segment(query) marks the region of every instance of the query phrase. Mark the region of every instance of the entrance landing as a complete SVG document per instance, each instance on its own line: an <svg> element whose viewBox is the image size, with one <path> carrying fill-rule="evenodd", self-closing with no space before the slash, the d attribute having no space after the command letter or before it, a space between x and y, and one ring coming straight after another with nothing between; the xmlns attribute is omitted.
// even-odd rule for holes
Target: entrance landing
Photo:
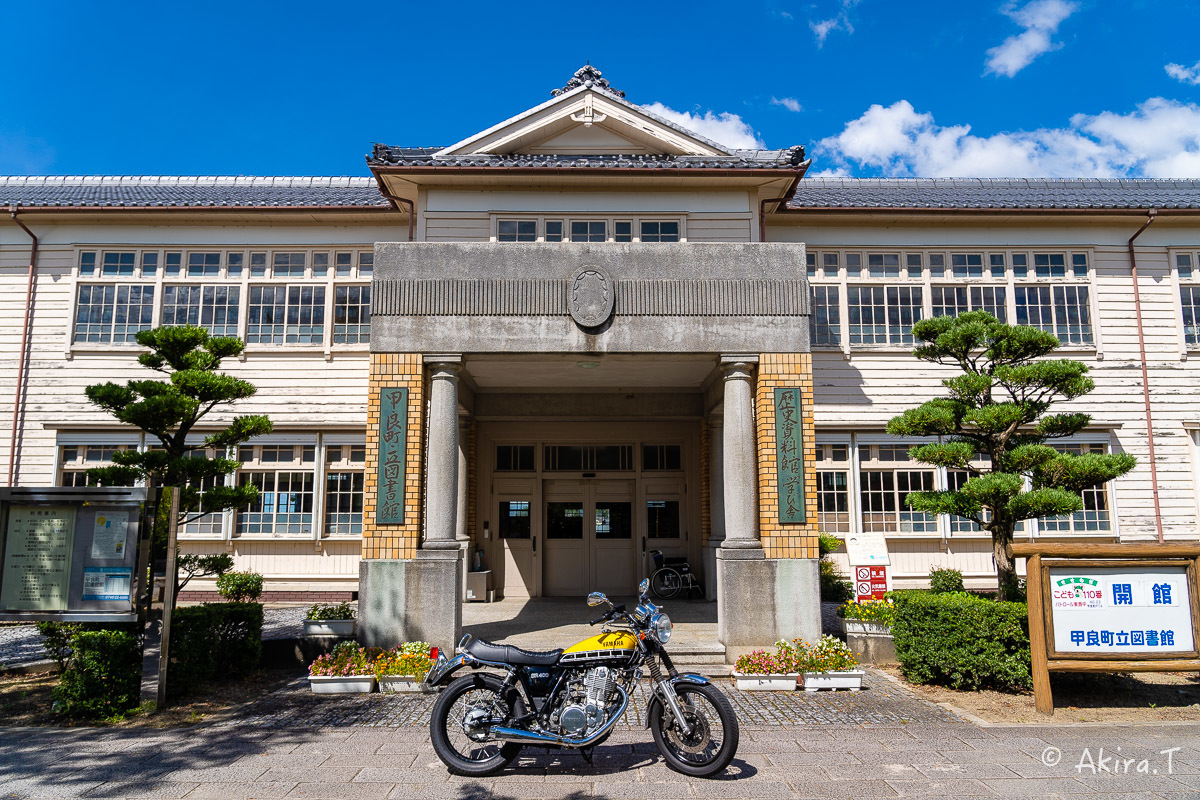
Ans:
<svg viewBox="0 0 1200 800"><path fill-rule="evenodd" d="M600 614L602 609L588 607L583 597L573 598L513 598L490 603L463 603L463 631L485 640L536 650L565 648L599 633L599 627L590 627L587 622ZM666 648L680 668L696 669L702 666L716 668L723 674L728 674L724 664L725 647L718 641L716 601L673 599L662 604L674 624L672 639ZM612 602L632 608L636 603L636 597L614 597Z"/></svg>

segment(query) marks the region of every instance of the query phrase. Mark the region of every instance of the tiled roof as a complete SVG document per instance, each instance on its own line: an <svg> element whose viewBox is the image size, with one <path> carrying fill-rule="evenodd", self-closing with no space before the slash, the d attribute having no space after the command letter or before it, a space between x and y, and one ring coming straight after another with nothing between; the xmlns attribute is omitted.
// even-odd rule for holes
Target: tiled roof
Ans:
<svg viewBox="0 0 1200 800"><path fill-rule="evenodd" d="M1200 208L1200 180L1006 179L887 179L807 178L801 181L789 208L1004 209L1081 209Z"/></svg>
<svg viewBox="0 0 1200 800"><path fill-rule="evenodd" d="M387 207L390 203L380 194L376 181L366 177L246 177L125 176L0 176L0 208L13 204L31 207L238 207L255 208L316 207Z"/></svg>
<svg viewBox="0 0 1200 800"><path fill-rule="evenodd" d="M525 154L505 155L477 154L434 156L441 148L394 147L377 143L372 154L368 158L368 163L374 166L548 168L596 168L689 169L777 169L798 170L804 163L804 150L798 147L780 150L736 150L732 156L679 156L666 154L646 155L581 155Z"/></svg>

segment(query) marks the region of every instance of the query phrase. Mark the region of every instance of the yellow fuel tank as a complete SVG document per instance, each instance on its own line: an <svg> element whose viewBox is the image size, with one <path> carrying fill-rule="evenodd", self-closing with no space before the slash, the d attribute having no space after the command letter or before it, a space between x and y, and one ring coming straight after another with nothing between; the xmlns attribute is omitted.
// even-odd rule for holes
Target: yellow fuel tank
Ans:
<svg viewBox="0 0 1200 800"><path fill-rule="evenodd" d="M632 634L618 631L600 634L580 642L565 650L560 658L560 663L566 665L598 665L606 662L627 663L634 654L637 641Z"/></svg>

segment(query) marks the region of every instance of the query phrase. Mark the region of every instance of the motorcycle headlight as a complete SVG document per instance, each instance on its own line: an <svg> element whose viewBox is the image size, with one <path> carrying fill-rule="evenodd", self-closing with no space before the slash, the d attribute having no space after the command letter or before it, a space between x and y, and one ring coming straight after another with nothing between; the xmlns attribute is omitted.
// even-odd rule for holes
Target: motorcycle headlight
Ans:
<svg viewBox="0 0 1200 800"><path fill-rule="evenodd" d="M651 620L651 629L654 635L659 642L664 645L670 640L672 633L673 625L668 615L661 612Z"/></svg>

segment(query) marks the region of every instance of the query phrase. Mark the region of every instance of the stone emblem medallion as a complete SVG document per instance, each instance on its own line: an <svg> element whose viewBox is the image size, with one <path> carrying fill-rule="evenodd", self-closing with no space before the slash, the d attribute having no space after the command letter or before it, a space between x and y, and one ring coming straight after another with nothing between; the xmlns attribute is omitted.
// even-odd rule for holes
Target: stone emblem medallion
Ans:
<svg viewBox="0 0 1200 800"><path fill-rule="evenodd" d="M614 284L610 276L603 268L596 266L582 266L573 273L568 286L568 311L578 325L585 328L594 328L606 323L614 311L615 293Z"/></svg>

